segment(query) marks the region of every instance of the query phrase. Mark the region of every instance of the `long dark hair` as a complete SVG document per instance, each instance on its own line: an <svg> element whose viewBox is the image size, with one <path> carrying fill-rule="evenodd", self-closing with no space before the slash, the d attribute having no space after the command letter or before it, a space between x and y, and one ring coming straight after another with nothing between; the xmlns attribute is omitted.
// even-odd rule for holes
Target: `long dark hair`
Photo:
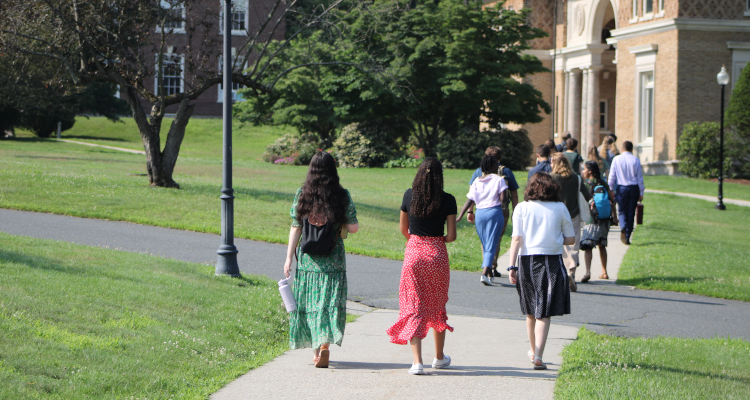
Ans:
<svg viewBox="0 0 750 400"><path fill-rule="evenodd" d="M349 198L346 191L340 184L335 161L329 153L319 152L313 156L309 166L309 171L297 204L296 217L299 222L308 216L318 220L324 219L335 224L344 224L346 220L346 214Z"/></svg>
<svg viewBox="0 0 750 400"><path fill-rule="evenodd" d="M598 163L595 161L586 161L584 165L586 169L588 169L591 173L597 185L603 185L603 181Z"/></svg>
<svg viewBox="0 0 750 400"><path fill-rule="evenodd" d="M442 166L438 159L430 157L425 159L420 166L418 170L412 185L412 199L410 205L410 210L413 215L422 218L428 218L434 216L440 208L443 195L443 175Z"/></svg>

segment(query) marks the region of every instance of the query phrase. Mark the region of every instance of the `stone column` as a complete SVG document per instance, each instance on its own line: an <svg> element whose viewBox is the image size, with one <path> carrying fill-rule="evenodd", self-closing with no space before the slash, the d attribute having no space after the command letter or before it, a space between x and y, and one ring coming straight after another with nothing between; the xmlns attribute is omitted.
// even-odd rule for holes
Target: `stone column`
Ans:
<svg viewBox="0 0 750 400"><path fill-rule="evenodd" d="M588 151L588 146L592 144L598 147L599 135L599 102L600 92L599 79L601 66L593 66L589 69L588 78L588 96L587 100L588 116L586 133L587 131L586 147L581 149L581 155Z"/></svg>
<svg viewBox="0 0 750 400"><path fill-rule="evenodd" d="M588 134L588 103L589 81L588 77L589 73L589 69L583 69L582 74L582 89L580 113L580 131L578 132L578 136L574 135L579 142L579 153L581 152Z"/></svg>
<svg viewBox="0 0 750 400"><path fill-rule="evenodd" d="M581 114L580 110L582 101L581 91L582 81L581 70L574 70L569 73L570 87L570 101L568 117L568 127L573 137L580 138Z"/></svg>
<svg viewBox="0 0 750 400"><path fill-rule="evenodd" d="M563 120L563 126L562 133L570 130L570 117L571 89L571 72L565 72L564 91L564 111L561 115Z"/></svg>

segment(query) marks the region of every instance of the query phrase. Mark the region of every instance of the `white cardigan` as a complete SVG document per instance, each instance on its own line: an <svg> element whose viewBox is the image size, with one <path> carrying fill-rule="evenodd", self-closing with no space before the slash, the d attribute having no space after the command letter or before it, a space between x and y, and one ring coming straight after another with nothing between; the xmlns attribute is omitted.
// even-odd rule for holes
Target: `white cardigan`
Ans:
<svg viewBox="0 0 750 400"><path fill-rule="evenodd" d="M564 237L576 237L570 215L564 203L560 202L534 201L526 201L517 205L513 213L513 229L512 236L523 236L523 242L518 255L555 255L562 254Z"/></svg>

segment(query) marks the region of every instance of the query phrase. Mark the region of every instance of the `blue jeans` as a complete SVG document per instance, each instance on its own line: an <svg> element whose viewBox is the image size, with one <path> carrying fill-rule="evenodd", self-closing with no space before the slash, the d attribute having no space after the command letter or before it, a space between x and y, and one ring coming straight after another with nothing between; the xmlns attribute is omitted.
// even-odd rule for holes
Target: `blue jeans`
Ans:
<svg viewBox="0 0 750 400"><path fill-rule="evenodd" d="M619 208L618 212L620 229L625 233L628 238L631 236L633 229L635 216L638 200L640 196L640 190L638 185L634 185L630 186L618 186L616 196L616 200Z"/></svg>

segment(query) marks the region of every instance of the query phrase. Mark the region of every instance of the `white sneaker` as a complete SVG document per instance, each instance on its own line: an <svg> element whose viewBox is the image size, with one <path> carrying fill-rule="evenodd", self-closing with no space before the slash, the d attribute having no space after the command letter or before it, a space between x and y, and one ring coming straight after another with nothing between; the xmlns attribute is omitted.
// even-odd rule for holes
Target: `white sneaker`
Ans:
<svg viewBox="0 0 750 400"><path fill-rule="evenodd" d="M408 370L409 374L416 375L423 375L424 373L423 364L419 363L417 364L413 364L411 368Z"/></svg>
<svg viewBox="0 0 750 400"><path fill-rule="evenodd" d="M446 367L450 366L451 362L451 358L447 355L444 354L444 358L441 360L436 359L436 358L433 360L432 367L436 369L446 368Z"/></svg>
<svg viewBox="0 0 750 400"><path fill-rule="evenodd" d="M490 278L485 275L481 275L480 278L480 282L485 285L489 286L492 285Z"/></svg>

